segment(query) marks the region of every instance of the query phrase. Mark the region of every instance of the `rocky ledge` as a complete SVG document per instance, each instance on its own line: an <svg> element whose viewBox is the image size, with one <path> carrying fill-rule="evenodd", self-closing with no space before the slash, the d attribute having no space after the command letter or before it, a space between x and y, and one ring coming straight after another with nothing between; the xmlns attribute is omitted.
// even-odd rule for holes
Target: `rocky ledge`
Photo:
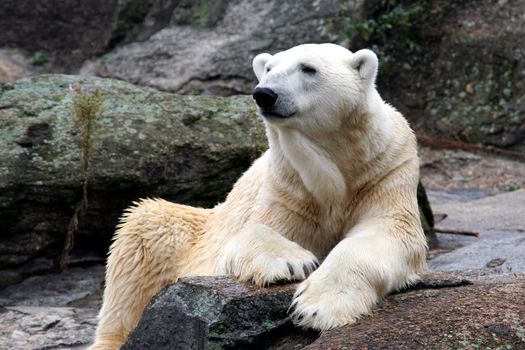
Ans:
<svg viewBox="0 0 525 350"><path fill-rule="evenodd" d="M263 289L247 284L242 284L225 277L195 277L182 279L177 283L167 287L153 299L135 330L130 336L123 349L231 349L300 349L311 343L315 344L332 338L331 332L324 332L320 338L318 333L294 328L289 319L287 313L296 285L290 284ZM470 282L454 275L440 274L430 274L423 277L421 281L402 293L409 297L411 291L454 287L470 284ZM362 341L354 344L360 348L368 343ZM396 296L391 301L387 301L386 305L396 300ZM329 348L322 344L321 349ZM374 324L373 318L369 321Z"/></svg>
<svg viewBox="0 0 525 350"><path fill-rule="evenodd" d="M515 279L512 283L502 284L495 283L474 285L459 276L440 273L431 273L424 276L420 282L397 294L389 296L372 314L354 324L321 333L309 332L294 328L288 318L286 311L291 301L295 285L278 286L267 289L259 289L250 285L240 284L228 278L210 277L183 279L178 283L167 287L154 298L123 349L349 349L379 348L384 349L444 348L493 347L504 346L518 348L525 345L525 335L523 331L523 318L525 314L525 305L516 301L525 296L525 275Z"/></svg>

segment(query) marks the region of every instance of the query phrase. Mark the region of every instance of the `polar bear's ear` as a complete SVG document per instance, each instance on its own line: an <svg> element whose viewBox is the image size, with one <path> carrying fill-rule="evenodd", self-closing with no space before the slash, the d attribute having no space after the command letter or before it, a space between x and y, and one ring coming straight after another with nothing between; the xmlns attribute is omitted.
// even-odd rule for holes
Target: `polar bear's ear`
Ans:
<svg viewBox="0 0 525 350"><path fill-rule="evenodd" d="M254 72L258 80L260 81L262 76L263 75L266 63L272 58L272 55L271 55L267 53L264 53L257 55L253 60L252 64Z"/></svg>
<svg viewBox="0 0 525 350"><path fill-rule="evenodd" d="M378 59L376 55L373 51L367 49L363 49L358 51L353 55L351 64L352 68L356 69L363 80L369 84L373 84L375 81L378 69Z"/></svg>

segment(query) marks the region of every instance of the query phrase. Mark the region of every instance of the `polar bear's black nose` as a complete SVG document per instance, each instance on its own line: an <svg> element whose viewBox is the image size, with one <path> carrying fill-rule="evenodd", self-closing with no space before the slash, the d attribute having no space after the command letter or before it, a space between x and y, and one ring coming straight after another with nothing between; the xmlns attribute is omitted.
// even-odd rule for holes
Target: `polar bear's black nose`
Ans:
<svg viewBox="0 0 525 350"><path fill-rule="evenodd" d="M278 97L278 95L272 90L268 88L256 88L254 92L253 97L256 101L256 102L259 107L266 108L272 107L275 103Z"/></svg>

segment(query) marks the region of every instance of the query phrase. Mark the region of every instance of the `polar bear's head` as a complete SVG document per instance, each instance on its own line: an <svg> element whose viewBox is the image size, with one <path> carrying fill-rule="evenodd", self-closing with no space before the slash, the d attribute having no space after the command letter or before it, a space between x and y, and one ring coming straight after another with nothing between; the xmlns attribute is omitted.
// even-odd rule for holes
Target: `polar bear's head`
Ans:
<svg viewBox="0 0 525 350"><path fill-rule="evenodd" d="M378 67L378 58L372 51L365 49L354 53L336 44L304 44L273 55L266 53L257 55L253 61L253 69L259 81L253 96L260 112L270 124L306 129L336 130L348 118L352 118L361 110L366 109L372 95L377 95L374 84Z"/></svg>

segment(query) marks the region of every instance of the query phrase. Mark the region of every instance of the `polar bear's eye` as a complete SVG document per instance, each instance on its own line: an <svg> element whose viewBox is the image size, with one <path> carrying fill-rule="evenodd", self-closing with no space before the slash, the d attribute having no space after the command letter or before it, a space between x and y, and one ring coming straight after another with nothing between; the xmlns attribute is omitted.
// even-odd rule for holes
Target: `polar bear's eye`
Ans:
<svg viewBox="0 0 525 350"><path fill-rule="evenodd" d="M312 75L316 73L317 71L316 69L310 66L303 64L301 64L300 67L301 71L306 74Z"/></svg>
<svg viewBox="0 0 525 350"><path fill-rule="evenodd" d="M271 71L272 68L270 67L266 67L266 71L267 73Z"/></svg>

